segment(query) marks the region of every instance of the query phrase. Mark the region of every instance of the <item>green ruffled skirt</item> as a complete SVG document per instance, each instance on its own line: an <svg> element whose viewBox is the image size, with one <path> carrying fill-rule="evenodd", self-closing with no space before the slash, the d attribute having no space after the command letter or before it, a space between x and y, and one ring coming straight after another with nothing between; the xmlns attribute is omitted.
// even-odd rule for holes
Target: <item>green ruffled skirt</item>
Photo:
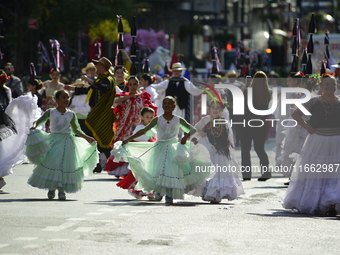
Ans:
<svg viewBox="0 0 340 255"><path fill-rule="evenodd" d="M128 169L131 169L138 183L135 189L141 189L147 192L155 191L159 193L163 196L166 195L175 199L182 199L185 194L199 186L209 178L210 173L206 171L200 171L211 165L210 154L204 146L197 144L189 143L182 145L175 140L163 142L159 141L155 143L145 142L140 142L128 143L124 145L120 141L115 143L112 153L115 157L114 161L124 161L129 163Z"/></svg>
<svg viewBox="0 0 340 255"><path fill-rule="evenodd" d="M84 177L92 175L94 169L98 161L97 143L93 143L89 144L85 139L73 136L69 134L63 134L53 133L49 134L39 130L31 130L26 141L25 148L25 152L29 160L36 165L33 170L33 174L29 177L28 182L31 186L43 189L54 190L58 188L62 188L69 193L74 193L80 190L84 181Z"/></svg>

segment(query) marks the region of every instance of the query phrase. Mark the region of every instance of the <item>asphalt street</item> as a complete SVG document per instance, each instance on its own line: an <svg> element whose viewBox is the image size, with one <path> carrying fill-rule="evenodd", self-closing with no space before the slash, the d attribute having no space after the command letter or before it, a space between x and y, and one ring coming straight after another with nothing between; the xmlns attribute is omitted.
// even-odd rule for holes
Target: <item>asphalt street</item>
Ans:
<svg viewBox="0 0 340 255"><path fill-rule="evenodd" d="M289 180L276 172L273 178L265 182L257 182L258 173L252 180L243 183L246 194L233 201L223 201L219 204L211 204L196 197L187 196L185 200L175 200L174 205L168 206L161 202L134 199L126 191L116 187L117 180L106 173L96 174L86 180L81 191L74 194L67 194L67 201L47 200L47 191L34 188L27 184L27 180L34 166L30 164L24 164L14 168L14 174L5 178L7 184L0 195L0 254L161 254L320 254L339 254L340 217L313 216L297 213L296 211L283 209L280 202L287 188L282 184ZM268 152L274 147L274 140L270 139L265 146ZM253 151L252 158L254 165L259 163ZM236 149L236 154L240 159L240 150Z"/></svg>

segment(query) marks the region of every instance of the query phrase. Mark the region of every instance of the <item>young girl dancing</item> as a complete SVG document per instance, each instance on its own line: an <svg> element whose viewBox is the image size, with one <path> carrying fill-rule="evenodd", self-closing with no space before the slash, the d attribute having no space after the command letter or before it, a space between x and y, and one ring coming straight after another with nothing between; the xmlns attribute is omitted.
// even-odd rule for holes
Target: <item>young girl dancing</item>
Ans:
<svg viewBox="0 0 340 255"><path fill-rule="evenodd" d="M89 176L92 172L98 161L98 153L95 139L84 134L79 125L78 121L74 112L67 109L69 102L69 94L64 89L56 92L54 97L58 107L46 111L33 125L31 132L26 142L26 154L30 161L36 165L28 181L31 186L43 189L48 189L48 198L52 200L55 196L55 190L58 189L58 194L59 200L66 200L65 192L70 193L74 193L81 189L84 178L84 176ZM50 123L51 133L49 134L34 128L45 123L50 118ZM79 136L75 137L73 133Z"/></svg>
<svg viewBox="0 0 340 255"><path fill-rule="evenodd" d="M129 167L132 171L138 182L136 188L141 187L144 191L149 192L156 191L158 194L155 199L160 201L165 194L167 204L172 204L174 199L182 199L184 194L192 190L196 187L204 182L209 175L209 172L198 171L200 169L211 165L209 154L205 147L201 145L188 144L184 147L188 148L187 161L183 160L179 160L178 156L190 135L194 133L195 129L182 118L173 114L176 104L175 98L168 96L163 99L163 106L164 114L153 119L148 126L138 131L138 132L122 142L117 142L114 146L112 153L115 157L115 161L121 158L129 162ZM153 127L156 127L157 133L157 143L140 142L126 144L130 141L146 133ZM187 133L181 140L181 146L178 142L178 134L180 128Z"/></svg>
<svg viewBox="0 0 340 255"><path fill-rule="evenodd" d="M210 153L211 160L214 166L214 173L213 178L208 181L203 187L201 194L203 200L213 203L219 203L223 199L233 200L244 193L243 187L238 175L240 171L240 166L236 159L236 158L231 149L233 146L230 135L228 126L222 123L226 123L226 120L223 116L223 109L226 107L218 102L211 101L209 108L210 115L203 117L195 126L199 135L197 135L200 144L204 145ZM218 119L219 121L214 123L214 119ZM198 190L194 192L197 194Z"/></svg>
<svg viewBox="0 0 340 255"><path fill-rule="evenodd" d="M140 124L141 120L140 116L141 110L145 107L149 107L153 108L155 113L157 111L157 107L152 104L150 95L148 92L144 91L141 93L138 92L139 84L139 80L135 77L130 77L128 81L129 87L129 92L123 92L116 94L114 102L114 113L117 118L116 122L112 125L115 133L115 138L113 143L124 140L132 135L135 128ZM113 162L113 155L107 161L105 168L109 175L114 175L118 178L121 176L126 176L129 171L125 162L118 162L120 163Z"/></svg>
<svg viewBox="0 0 340 255"><path fill-rule="evenodd" d="M143 196L147 196L149 200L154 200L154 196L153 193L146 194L146 193L141 190L136 190L135 187L137 183L137 182L132 172L133 171L129 171L128 175L122 180L116 184L117 186L128 190L129 194L130 194L140 200ZM138 132L140 130L144 128L151 122L154 117L154 111L152 108L146 107L144 108L143 108L141 112L141 116L142 124L138 125L135 129L133 133L134 134ZM134 141L139 142L155 142L156 140L156 132L153 128L143 135L134 139Z"/></svg>

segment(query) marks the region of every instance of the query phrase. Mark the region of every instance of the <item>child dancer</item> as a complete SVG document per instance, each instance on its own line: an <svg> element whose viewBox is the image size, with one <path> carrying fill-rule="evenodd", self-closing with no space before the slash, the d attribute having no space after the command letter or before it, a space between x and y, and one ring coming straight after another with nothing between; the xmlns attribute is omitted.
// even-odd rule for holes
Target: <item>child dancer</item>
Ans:
<svg viewBox="0 0 340 255"><path fill-rule="evenodd" d="M150 94L146 91L138 92L139 80L135 77L130 77L128 81L129 87L129 92L123 92L116 94L114 102L114 114L116 115L117 119L113 125L113 127L115 134L115 138L113 143L124 140L132 135L135 128L139 125L141 120L140 117L141 110L145 107L149 107L153 108L156 113L157 109L152 103ZM113 161L113 155L107 161L105 168L109 175L114 175L118 178L121 176L126 176L129 171L125 162L121 162L117 163Z"/></svg>
<svg viewBox="0 0 340 255"><path fill-rule="evenodd" d="M81 189L84 177L91 174L98 161L98 153L95 139L84 134L80 128L78 121L74 112L67 109L69 102L69 94L64 89L56 92L54 97L58 107L46 111L43 116L34 123L32 129L34 129L38 126L43 124L50 118L50 126L51 130L50 134L37 130L32 130L26 142L26 154L31 162L36 165L28 181L31 186L43 189L48 189L48 198L52 200L55 196L55 190L58 189L58 194L59 200L66 200L65 192L72 193L76 192ZM78 137L72 135L75 133Z"/></svg>
<svg viewBox="0 0 340 255"><path fill-rule="evenodd" d="M209 175L209 172L199 171L200 167L206 167L211 165L209 154L205 147L200 145L193 146L192 144L184 146L189 150L188 156L188 161L184 163L177 159L181 145L178 142L178 134L180 127L184 132L188 132L181 140L181 144L184 145L189 137L190 133L194 133L195 129L182 118L173 114L176 104L175 98L168 96L163 99L163 106L164 114L153 119L148 126L140 130L135 134L121 143L116 143L112 152L116 160L123 158L129 162L129 167L138 181L137 188L141 187L147 192L155 191L159 193L156 196L156 200L161 200L165 194L167 204L172 204L174 199L182 199L184 194L192 190L204 182ZM126 144L130 141L144 134L155 126L157 130L157 143L147 143L143 142Z"/></svg>
<svg viewBox="0 0 340 255"><path fill-rule="evenodd" d="M130 194L138 199L142 198L142 197L147 195L148 199L150 200L154 200L154 195L152 194L147 194L141 190L136 190L135 187L137 183L137 182L132 172L133 171L129 171L128 175L122 180L118 183L117 182L117 186L122 188L124 189L128 189L129 194ZM154 117L154 113L155 113L153 109L148 107L144 107L141 112L141 116L142 124L138 125L135 129L133 133L134 134L148 125ZM145 134L141 136L134 139L134 141L141 142L155 142L156 140L156 134L155 130L151 129Z"/></svg>
<svg viewBox="0 0 340 255"><path fill-rule="evenodd" d="M199 135L198 134L199 143L204 145L210 153L211 160L214 166L215 172L214 177L207 182L201 194L203 200L213 203L220 203L222 199L234 200L240 195L244 194L243 187L238 175L240 168L240 166L235 157L231 149L233 146L229 132L229 127L225 124L214 124L214 119L219 119L219 123L225 119L223 116L223 109L226 107L218 102L212 101L209 106L210 116L208 115L202 118L195 126ZM197 194L198 189L195 193Z"/></svg>

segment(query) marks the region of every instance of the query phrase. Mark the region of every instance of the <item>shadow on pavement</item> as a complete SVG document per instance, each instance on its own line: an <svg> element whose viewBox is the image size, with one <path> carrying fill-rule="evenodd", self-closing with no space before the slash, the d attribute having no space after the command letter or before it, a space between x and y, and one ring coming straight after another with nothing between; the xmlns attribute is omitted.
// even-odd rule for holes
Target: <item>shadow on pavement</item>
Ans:
<svg viewBox="0 0 340 255"><path fill-rule="evenodd" d="M247 213L248 215L252 215L264 217L280 217L299 218L308 218L324 220L340 220L340 218L339 216L333 217L325 216L320 214L316 215L314 215L299 213L297 211L283 210L274 210L274 209L271 211L275 211L271 214L267 214L251 213Z"/></svg>
<svg viewBox="0 0 340 255"><path fill-rule="evenodd" d="M107 182L105 181L110 182L118 182L122 180L123 179L111 178L112 179L108 178L101 178L97 179L93 178L91 179L87 179L83 181L86 182Z"/></svg>
<svg viewBox="0 0 340 255"><path fill-rule="evenodd" d="M47 198L24 198L22 199L0 199L0 203L17 202L72 202L77 201L79 200L75 200L69 199L63 200L53 199L51 200Z"/></svg>

